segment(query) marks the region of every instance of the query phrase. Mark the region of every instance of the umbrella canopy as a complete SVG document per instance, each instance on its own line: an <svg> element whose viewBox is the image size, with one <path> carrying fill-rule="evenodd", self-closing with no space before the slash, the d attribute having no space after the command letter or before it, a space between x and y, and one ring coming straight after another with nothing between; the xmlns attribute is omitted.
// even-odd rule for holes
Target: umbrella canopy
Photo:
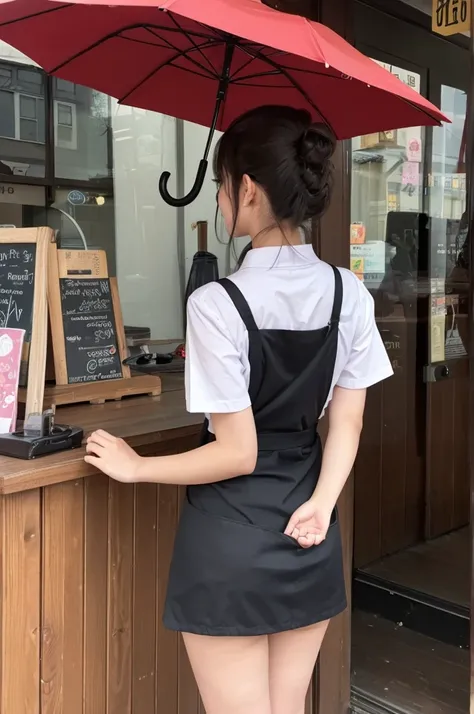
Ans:
<svg viewBox="0 0 474 714"><path fill-rule="evenodd" d="M309 110L314 120L326 123L339 139L395 128L422 125L435 125L447 120L436 107L326 27L301 17L283 14L253 0L112 0L81 0L60 3L54 0L0 0L0 38L28 55L48 72L66 80L88 86L115 97L122 103L163 113L211 127L211 133L193 190L185 199L172 199L165 187L170 174L164 174L160 183L161 195L172 205L185 205L195 198L203 183L213 129L225 130L234 119L245 111L263 104L283 104Z"/></svg>

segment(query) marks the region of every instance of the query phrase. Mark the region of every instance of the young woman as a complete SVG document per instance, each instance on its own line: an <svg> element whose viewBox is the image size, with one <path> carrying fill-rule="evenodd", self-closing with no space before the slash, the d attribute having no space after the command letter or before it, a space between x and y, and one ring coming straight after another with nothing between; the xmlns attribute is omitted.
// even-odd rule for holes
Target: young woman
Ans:
<svg viewBox="0 0 474 714"><path fill-rule="evenodd" d="M345 608L346 602L336 502L353 465L359 442L367 387L391 375L392 370L374 320L373 301L360 281L348 271L336 269L318 259L311 246L302 244L303 227L326 210L330 196L333 139L324 127L313 125L307 112L269 105L247 113L234 122L221 139L214 158L219 207L231 237L251 235L253 245L233 277L200 287L188 301L186 391L188 411L208 414L201 448L180 455L140 458L125 442L99 430L88 439L86 460L119 481L188 485L187 497L175 543L163 622L182 633L207 714L303 714L307 688L329 620ZM318 420L329 403L329 431L323 455L317 431Z"/></svg>

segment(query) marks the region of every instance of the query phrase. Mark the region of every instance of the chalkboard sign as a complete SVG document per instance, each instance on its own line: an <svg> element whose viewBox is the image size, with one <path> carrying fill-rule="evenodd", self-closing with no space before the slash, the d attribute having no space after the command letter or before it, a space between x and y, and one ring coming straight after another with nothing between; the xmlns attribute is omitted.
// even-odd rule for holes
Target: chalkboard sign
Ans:
<svg viewBox="0 0 474 714"><path fill-rule="evenodd" d="M86 383L112 379L119 379L123 376L110 283L109 278L80 278L76 279L60 278L61 306L65 345L68 380L68 384Z"/></svg>
<svg viewBox="0 0 474 714"><path fill-rule="evenodd" d="M25 331L24 343L25 347L20 376L20 385L25 385L27 380L28 351L31 340L33 316L35 274L36 250L36 243L19 243L17 244L0 244L0 328L13 328L20 329Z"/></svg>
<svg viewBox="0 0 474 714"><path fill-rule="evenodd" d="M46 365L48 314L47 309L47 286L49 246L54 239L54 232L47 228L24 228L20 229L0 228L0 328L25 330L19 381L19 385L23 387L27 385L25 419L42 413Z"/></svg>

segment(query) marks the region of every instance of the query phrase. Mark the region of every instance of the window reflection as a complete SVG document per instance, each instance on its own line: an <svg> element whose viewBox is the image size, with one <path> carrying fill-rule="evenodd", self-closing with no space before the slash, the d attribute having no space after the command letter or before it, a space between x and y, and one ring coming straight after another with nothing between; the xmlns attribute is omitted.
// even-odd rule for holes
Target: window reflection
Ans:
<svg viewBox="0 0 474 714"><path fill-rule="evenodd" d="M33 67L27 68L0 60L0 174L4 176L13 175L38 178L45 177L45 82L43 72Z"/></svg>
<svg viewBox="0 0 474 714"><path fill-rule="evenodd" d="M112 177L112 138L111 131L110 98L100 92L53 77L55 149L55 173L58 178L86 181L95 181Z"/></svg>

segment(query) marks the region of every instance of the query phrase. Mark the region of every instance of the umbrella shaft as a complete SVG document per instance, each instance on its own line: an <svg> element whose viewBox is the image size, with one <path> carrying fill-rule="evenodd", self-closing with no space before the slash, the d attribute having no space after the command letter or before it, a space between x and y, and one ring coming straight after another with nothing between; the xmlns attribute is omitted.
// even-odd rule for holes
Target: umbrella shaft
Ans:
<svg viewBox="0 0 474 714"><path fill-rule="evenodd" d="M224 56L224 60L216 98L216 103L213 118L211 123L210 130L204 153L203 159L207 161L212 143L213 136L216 128L222 104L224 102L229 84L231 65L235 47L235 42L232 40L227 42Z"/></svg>

